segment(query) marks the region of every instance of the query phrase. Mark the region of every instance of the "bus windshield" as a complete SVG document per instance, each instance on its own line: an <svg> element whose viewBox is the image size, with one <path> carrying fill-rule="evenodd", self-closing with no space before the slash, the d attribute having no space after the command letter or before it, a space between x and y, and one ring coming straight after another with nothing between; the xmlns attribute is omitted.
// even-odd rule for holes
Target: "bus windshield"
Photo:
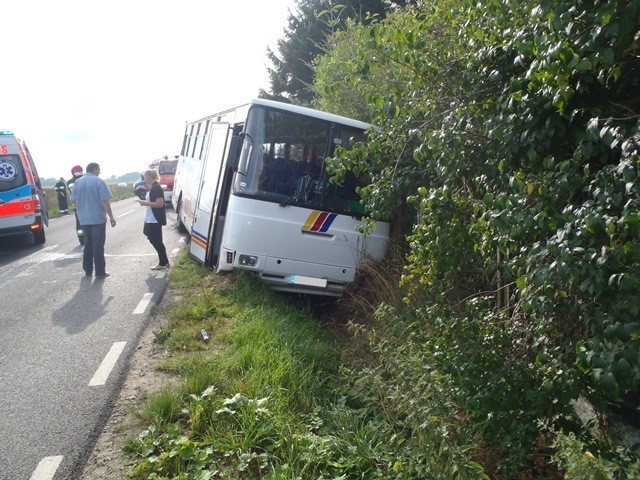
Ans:
<svg viewBox="0 0 640 480"><path fill-rule="evenodd" d="M348 175L342 185L330 183L325 167L325 158L332 156L337 144L347 149L352 142L363 141L365 135L362 130L299 114L261 107L253 107L249 113L245 130L245 143L242 150L249 152L246 163L236 177L233 193L287 205L291 205L359 216L363 213L356 190L357 183L354 175Z"/></svg>

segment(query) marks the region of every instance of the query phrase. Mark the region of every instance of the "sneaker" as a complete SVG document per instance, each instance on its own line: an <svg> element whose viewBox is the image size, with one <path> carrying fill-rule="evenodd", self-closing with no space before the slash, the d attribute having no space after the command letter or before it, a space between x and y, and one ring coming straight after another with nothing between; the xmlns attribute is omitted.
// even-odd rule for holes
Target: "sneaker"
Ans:
<svg viewBox="0 0 640 480"><path fill-rule="evenodd" d="M106 272L102 274L96 274L95 278L98 279L106 278L106 277L110 276L110 273L108 272Z"/></svg>
<svg viewBox="0 0 640 480"><path fill-rule="evenodd" d="M162 265L159 264L151 268L151 270L157 271L158 270L165 270L169 268L170 266L170 264Z"/></svg>

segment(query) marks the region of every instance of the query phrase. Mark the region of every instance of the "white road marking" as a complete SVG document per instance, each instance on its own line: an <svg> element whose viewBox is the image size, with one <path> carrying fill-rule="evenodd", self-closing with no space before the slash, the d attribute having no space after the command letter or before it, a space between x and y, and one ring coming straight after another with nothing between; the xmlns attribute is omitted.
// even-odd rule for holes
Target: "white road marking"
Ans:
<svg viewBox="0 0 640 480"><path fill-rule="evenodd" d="M36 469L31 476L30 480L52 480L64 456L50 456L42 459L39 463Z"/></svg>
<svg viewBox="0 0 640 480"><path fill-rule="evenodd" d="M46 262L51 262L63 259L72 259L83 258L83 252L69 253L56 253L49 250L58 246L54 246L26 256L12 263L11 266L14 269L22 268L27 264L31 266L37 265ZM115 258L120 257L130 257L153 256L157 254L155 253L141 253L119 254L111 254L105 253L105 257L111 257ZM36 258L31 258L37 256Z"/></svg>
<svg viewBox="0 0 640 480"><path fill-rule="evenodd" d="M59 246L57 245L50 245L38 251L33 253L26 256L21 259L20 260L24 261L29 259L34 256L49 252L49 251L54 250Z"/></svg>
<svg viewBox="0 0 640 480"><path fill-rule="evenodd" d="M14 269L19 268L26 264L31 264L34 262L38 263L42 261L37 258L39 256L45 256L49 255L51 251L58 247L58 245L51 245L53 246L48 246L14 261L9 265Z"/></svg>
<svg viewBox="0 0 640 480"><path fill-rule="evenodd" d="M115 218L121 218L129 214L134 212L135 211L137 210L131 210L122 214Z"/></svg>
<svg viewBox="0 0 640 480"><path fill-rule="evenodd" d="M140 314L144 313L144 312L151 301L153 297L153 293L146 293L133 312L133 314Z"/></svg>
<svg viewBox="0 0 640 480"><path fill-rule="evenodd" d="M13 262L6 268L0 272L0 277L5 277L12 278L25 276L29 275L38 264L48 261L56 260L62 256L52 251L59 246L57 245L53 245L44 248L38 251L25 256Z"/></svg>
<svg viewBox="0 0 640 480"><path fill-rule="evenodd" d="M105 384L107 379L124 348L127 342L118 342L114 343L102 362L98 369L89 383L89 386L100 386Z"/></svg>

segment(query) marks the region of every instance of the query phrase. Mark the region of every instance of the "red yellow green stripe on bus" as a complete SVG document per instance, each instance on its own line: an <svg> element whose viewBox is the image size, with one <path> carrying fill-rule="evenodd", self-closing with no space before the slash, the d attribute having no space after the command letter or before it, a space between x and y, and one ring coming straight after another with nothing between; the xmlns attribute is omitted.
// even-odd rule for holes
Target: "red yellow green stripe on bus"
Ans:
<svg viewBox="0 0 640 480"><path fill-rule="evenodd" d="M330 227L333 222L338 215L335 213L331 213L323 211L313 210L302 227L302 231L313 232L326 232Z"/></svg>

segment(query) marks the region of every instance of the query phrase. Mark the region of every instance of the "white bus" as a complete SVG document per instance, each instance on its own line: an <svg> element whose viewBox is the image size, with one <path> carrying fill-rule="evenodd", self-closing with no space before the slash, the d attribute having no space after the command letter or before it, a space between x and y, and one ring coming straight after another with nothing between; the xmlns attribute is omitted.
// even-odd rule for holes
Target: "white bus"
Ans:
<svg viewBox="0 0 640 480"><path fill-rule="evenodd" d="M310 294L340 296L348 283L353 281L357 267L364 258L383 259L388 246L390 224L378 221L375 231L366 235L358 231L364 213L356 193L357 179L349 174L341 186L329 182L324 160L332 156L337 145L348 148L353 141L363 141L369 124L316 110L262 99L255 99L244 105L209 116L187 125L176 172L172 202L177 214L179 229L191 234L190 252L196 259L221 271L238 268L253 271L277 290Z"/></svg>

